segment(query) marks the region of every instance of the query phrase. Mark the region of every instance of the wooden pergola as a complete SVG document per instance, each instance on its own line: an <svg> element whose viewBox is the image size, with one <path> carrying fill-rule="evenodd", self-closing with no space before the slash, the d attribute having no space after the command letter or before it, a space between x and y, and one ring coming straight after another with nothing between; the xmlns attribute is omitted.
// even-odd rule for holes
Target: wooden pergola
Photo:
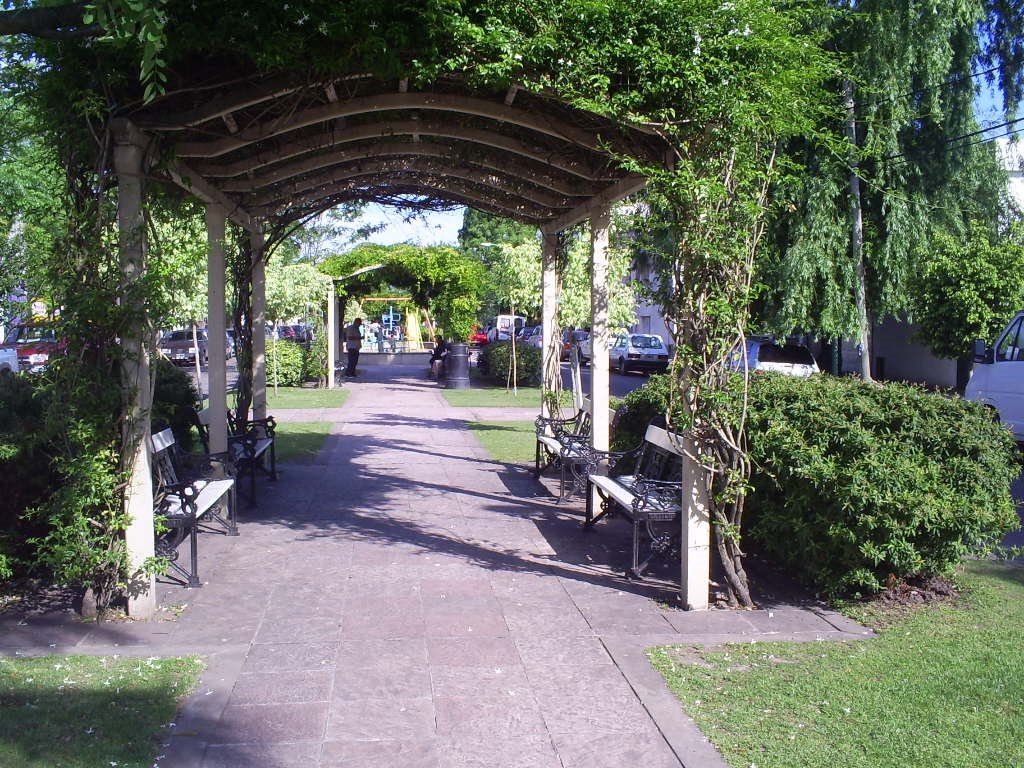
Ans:
<svg viewBox="0 0 1024 768"><path fill-rule="evenodd" d="M541 228L543 275L544 388L553 388L559 374L559 340L554 332L560 284L558 268L560 232L589 219L591 228L593 446L608 449L608 236L612 204L644 188L645 178L622 171L621 158L635 158L648 165L667 162L667 147L654 132L626 126L517 86L499 92L474 89L463 77L443 77L426 90L412 87L407 80L382 80L362 73L314 80L289 74L251 77L222 71L169 85L166 95L147 105L125 109L113 118L115 172L119 178L118 212L122 266L128 278L145 270L144 179L171 180L205 203L209 246L209 337L220 338L225 332L225 227L228 219L249 232L255 257L253 280L253 328L260 328L264 319L263 255L267 244L295 223L352 200L435 209L464 205ZM152 491L149 486L148 419L138 418L140 435L128 503L133 522L127 538L133 563L137 565L152 553ZM709 534L706 512L692 517L683 534L683 601L693 608L708 606ZM227 449L226 368L223 345L212 344L209 351L211 451ZM148 411L149 376L142 338L128 342L127 381L136 383L138 414ZM254 415L266 416L266 375L263 333L253 333ZM152 582L137 589L129 609L144 617L155 609ZM338 332L331 328L328 360L336 361ZM327 309L331 324L336 313L333 299Z"/></svg>

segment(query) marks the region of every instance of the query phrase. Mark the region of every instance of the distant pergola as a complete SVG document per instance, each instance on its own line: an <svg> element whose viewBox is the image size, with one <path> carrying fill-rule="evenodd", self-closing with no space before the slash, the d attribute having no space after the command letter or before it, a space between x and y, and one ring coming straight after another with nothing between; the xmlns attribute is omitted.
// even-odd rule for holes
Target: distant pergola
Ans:
<svg viewBox="0 0 1024 768"><path fill-rule="evenodd" d="M608 236L612 204L644 188L645 179L622 171L618 157L634 158L649 166L667 163L667 145L653 132L623 125L544 95L515 86L499 92L474 89L462 77L443 77L426 90L412 88L407 80L382 80L363 73L311 80L287 74L255 77L197 68L194 82L170 83L167 94L150 104L122 110L111 123L115 137L114 168L119 179L118 212L122 265L128 278L145 270L144 178L171 180L205 203L209 246L209 338L225 334L225 232L228 219L249 232L255 259L253 279L253 328L264 324L264 254L267 242L291 225L347 202L375 202L433 209L464 205L541 228L543 277L544 388L552 388L559 373L559 342L554 333L560 282L558 269L560 232L589 219L592 245L592 369L593 446L608 449ZM135 459L128 511L134 519L127 539L136 566L152 553L152 493L149 480L147 425ZM683 577L685 603L696 608L707 607L709 540L706 518L684 536ZM209 352L211 451L227 449L227 402L225 349L214 343ZM254 415L266 416L266 371L263 333L253 333ZM128 362L128 380L137 382L138 413L148 410L148 367ZM330 386L338 353L334 295L328 305ZM131 612L145 617L155 608L152 583L132 597Z"/></svg>

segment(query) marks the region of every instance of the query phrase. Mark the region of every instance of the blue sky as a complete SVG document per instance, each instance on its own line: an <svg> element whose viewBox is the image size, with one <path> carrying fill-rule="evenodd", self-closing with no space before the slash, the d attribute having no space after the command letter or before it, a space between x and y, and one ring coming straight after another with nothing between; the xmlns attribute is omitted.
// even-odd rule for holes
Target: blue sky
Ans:
<svg viewBox="0 0 1024 768"><path fill-rule="evenodd" d="M462 225L464 209L444 212L429 212L418 215L414 220L406 221L406 214L392 207L377 205L370 205L355 226L385 224L384 228L369 238L370 242L386 245L407 242L420 246L441 245L453 245L457 243L459 230Z"/></svg>

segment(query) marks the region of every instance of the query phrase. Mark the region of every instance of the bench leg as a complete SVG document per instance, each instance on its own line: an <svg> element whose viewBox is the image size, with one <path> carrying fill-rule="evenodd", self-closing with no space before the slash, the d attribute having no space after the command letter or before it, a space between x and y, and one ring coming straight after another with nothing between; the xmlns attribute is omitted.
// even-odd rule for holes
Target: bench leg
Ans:
<svg viewBox="0 0 1024 768"><path fill-rule="evenodd" d="M270 446L271 466L270 478L275 481L277 480L276 459L276 454L275 441L271 440Z"/></svg>
<svg viewBox="0 0 1024 768"><path fill-rule="evenodd" d="M234 485L232 485L227 497L228 513L228 526L227 535L232 536L239 536L237 524L236 509L236 493Z"/></svg>
<svg viewBox="0 0 1024 768"><path fill-rule="evenodd" d="M190 528L189 538L190 540L190 550L191 570L188 576L188 587L193 588L202 586L198 576L198 569L197 534L198 524L194 523Z"/></svg>
<svg viewBox="0 0 1024 768"><path fill-rule="evenodd" d="M639 560L640 526L639 520L635 518L632 521L633 525L632 548L632 566L627 572L627 577L632 578L641 578L642 572L650 558L644 561L643 566L640 565Z"/></svg>

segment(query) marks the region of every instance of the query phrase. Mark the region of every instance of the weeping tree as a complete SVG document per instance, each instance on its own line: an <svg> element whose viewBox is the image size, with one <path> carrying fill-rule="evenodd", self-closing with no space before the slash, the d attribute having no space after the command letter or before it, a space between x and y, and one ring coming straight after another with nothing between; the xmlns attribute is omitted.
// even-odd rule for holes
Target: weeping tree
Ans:
<svg viewBox="0 0 1024 768"><path fill-rule="evenodd" d="M766 326L780 333L807 332L829 339L855 338L861 348L861 376L871 378L870 325L876 319L913 312L913 278L923 270L933 236L969 240L971 221L981 222L994 233L1006 211L1006 179L989 139L1014 129L1014 111L1021 97L1024 66L1024 15L1020 0L940 0L925 7L905 0L859 0L840 7L831 20L827 45L839 53L841 65L828 85L839 110L817 133L789 142L785 157L803 166L804 172L777 186L773 194L781 203L772 228L772 244L758 264L759 280L770 287L762 302ZM1006 117L979 126L972 106L979 88L988 82L999 86Z"/></svg>

